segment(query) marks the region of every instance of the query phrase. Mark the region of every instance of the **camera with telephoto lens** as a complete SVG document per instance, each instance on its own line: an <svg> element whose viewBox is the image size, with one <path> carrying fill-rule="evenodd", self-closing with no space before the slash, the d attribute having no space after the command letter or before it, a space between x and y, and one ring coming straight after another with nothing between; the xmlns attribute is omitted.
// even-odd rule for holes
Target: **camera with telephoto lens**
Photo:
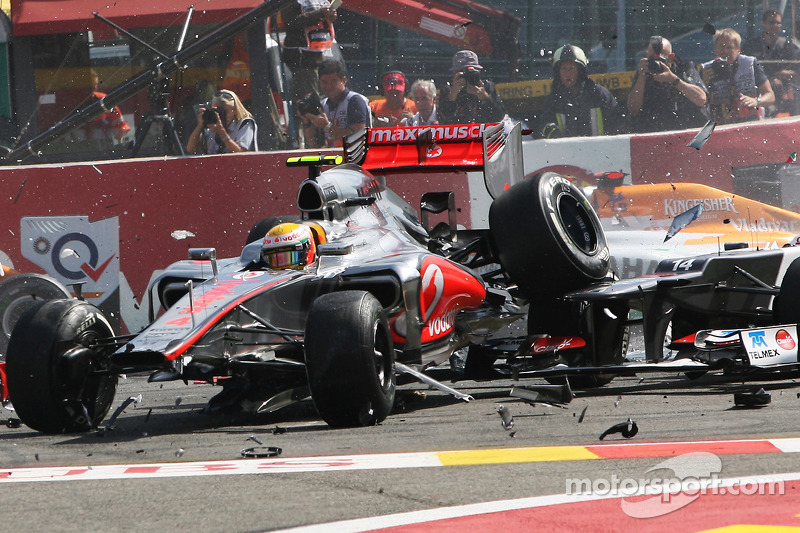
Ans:
<svg viewBox="0 0 800 533"><path fill-rule="evenodd" d="M219 117L222 124L224 125L226 121L226 114L225 109L214 106L210 106L204 111L203 116L203 126L206 127L211 124L217 124L217 117Z"/></svg>
<svg viewBox="0 0 800 533"><path fill-rule="evenodd" d="M732 65L730 65L726 59L717 58L712 62L711 67L714 74L716 78L723 78L732 76L733 70Z"/></svg>
<svg viewBox="0 0 800 533"><path fill-rule="evenodd" d="M309 113L315 115L319 115L321 108L321 102L317 92L311 92L298 102L297 106L299 115L303 115Z"/></svg>
<svg viewBox="0 0 800 533"><path fill-rule="evenodd" d="M666 62L660 55L655 57L648 57L648 74L657 74L663 72L666 66Z"/></svg>
<svg viewBox="0 0 800 533"><path fill-rule="evenodd" d="M480 85L481 83L480 71L471 67L466 67L463 73L463 77L466 83L476 86Z"/></svg>

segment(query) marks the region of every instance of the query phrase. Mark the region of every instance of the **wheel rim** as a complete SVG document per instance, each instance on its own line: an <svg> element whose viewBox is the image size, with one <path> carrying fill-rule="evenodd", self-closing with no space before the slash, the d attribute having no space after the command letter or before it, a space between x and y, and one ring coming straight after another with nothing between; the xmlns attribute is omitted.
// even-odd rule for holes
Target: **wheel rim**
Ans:
<svg viewBox="0 0 800 533"><path fill-rule="evenodd" d="M568 237L580 250L589 255L595 254L598 246L598 234L594 224L590 215L583 204L571 196L562 194L558 200L559 214Z"/></svg>
<svg viewBox="0 0 800 533"><path fill-rule="evenodd" d="M376 320L373 328L374 348L374 357L376 374L379 382L382 388L387 389L391 376L391 359L390 354L386 353L388 350L388 338L387 333L380 320Z"/></svg>
<svg viewBox="0 0 800 533"><path fill-rule="evenodd" d="M12 301L7 307L2 317L2 327L6 338L10 338L14 326L20 317L36 300L32 298L21 297Z"/></svg>

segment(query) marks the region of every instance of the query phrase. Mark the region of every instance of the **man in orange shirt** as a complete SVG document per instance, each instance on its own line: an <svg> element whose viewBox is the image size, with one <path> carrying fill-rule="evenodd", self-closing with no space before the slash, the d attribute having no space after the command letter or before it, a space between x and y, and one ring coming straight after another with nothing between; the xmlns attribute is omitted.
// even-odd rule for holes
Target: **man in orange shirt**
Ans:
<svg viewBox="0 0 800 533"><path fill-rule="evenodd" d="M385 73L382 79L383 85L384 99L375 100L369 103L372 114L376 119L374 126L384 125L396 126L404 119L410 119L418 111L414 101L410 100L405 97L406 79L403 73L399 71L390 71Z"/></svg>

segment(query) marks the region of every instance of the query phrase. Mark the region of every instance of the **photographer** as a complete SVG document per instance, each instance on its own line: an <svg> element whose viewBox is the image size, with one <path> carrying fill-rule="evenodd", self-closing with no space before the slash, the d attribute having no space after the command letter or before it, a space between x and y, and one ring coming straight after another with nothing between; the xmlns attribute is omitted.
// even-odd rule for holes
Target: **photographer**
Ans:
<svg viewBox="0 0 800 533"><path fill-rule="evenodd" d="M257 127L254 119L251 114L244 106L236 94L228 90L222 90L215 93L209 105L198 106L198 123L192 132L187 143L187 152L214 154L251 151L257 151Z"/></svg>
<svg viewBox="0 0 800 533"><path fill-rule="evenodd" d="M710 117L705 106L707 99L707 90L692 62L684 63L673 53L670 41L660 36L652 36L646 52L646 56L639 61L637 72L627 102L628 109L632 118L632 132L647 132L685 129L703 126Z"/></svg>
<svg viewBox="0 0 800 533"><path fill-rule="evenodd" d="M702 65L701 76L709 90L709 102L713 119L718 123L734 123L764 118L764 107L772 105L776 99L764 69L755 57L740 54L741 36L734 30L729 28L716 31L714 38L714 50L717 58Z"/></svg>
<svg viewBox="0 0 800 533"><path fill-rule="evenodd" d="M546 100L535 131L542 138L556 137L593 136L621 133L623 116L618 102L611 92L588 77L587 70L588 61L582 49L576 46L566 44L555 51L553 59L553 81L550 94Z"/></svg>
<svg viewBox="0 0 800 533"><path fill-rule="evenodd" d="M325 145L325 132L315 127L311 121L311 117L319 115L322 111L322 104L319 94L315 92L310 92L297 102L296 111L300 118L302 126L301 129L303 133L303 147L317 148Z"/></svg>
<svg viewBox="0 0 800 533"><path fill-rule="evenodd" d="M352 133L371 126L371 116L369 111L368 100L365 96L350 90L347 86L348 78L345 64L335 59L325 59L319 68L319 74L321 90L325 97L321 101L318 109L302 114L303 119L307 129L306 134L307 140L315 140L321 137L324 143L319 145L308 145L314 148L323 146L330 147L342 146L342 139Z"/></svg>
<svg viewBox="0 0 800 533"><path fill-rule="evenodd" d="M501 121L505 115L504 106L495 89L495 84L491 81L482 78L483 67L479 65L477 55L469 50L462 50L453 55L452 64L450 70L453 74L453 81L443 90L439 100L439 123L444 124L473 123L491 123Z"/></svg>

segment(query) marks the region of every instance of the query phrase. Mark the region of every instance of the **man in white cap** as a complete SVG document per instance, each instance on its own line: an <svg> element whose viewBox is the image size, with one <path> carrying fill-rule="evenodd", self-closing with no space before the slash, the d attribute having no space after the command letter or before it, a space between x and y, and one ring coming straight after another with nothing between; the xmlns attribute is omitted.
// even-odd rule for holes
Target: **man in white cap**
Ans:
<svg viewBox="0 0 800 533"><path fill-rule="evenodd" d="M439 123L444 124L473 123L491 123L501 121L505 114L504 106L495 89L495 84L491 81L483 78L483 67L479 64L477 55L473 51L467 50L462 50L453 55L451 70L454 80L443 89L439 99Z"/></svg>

